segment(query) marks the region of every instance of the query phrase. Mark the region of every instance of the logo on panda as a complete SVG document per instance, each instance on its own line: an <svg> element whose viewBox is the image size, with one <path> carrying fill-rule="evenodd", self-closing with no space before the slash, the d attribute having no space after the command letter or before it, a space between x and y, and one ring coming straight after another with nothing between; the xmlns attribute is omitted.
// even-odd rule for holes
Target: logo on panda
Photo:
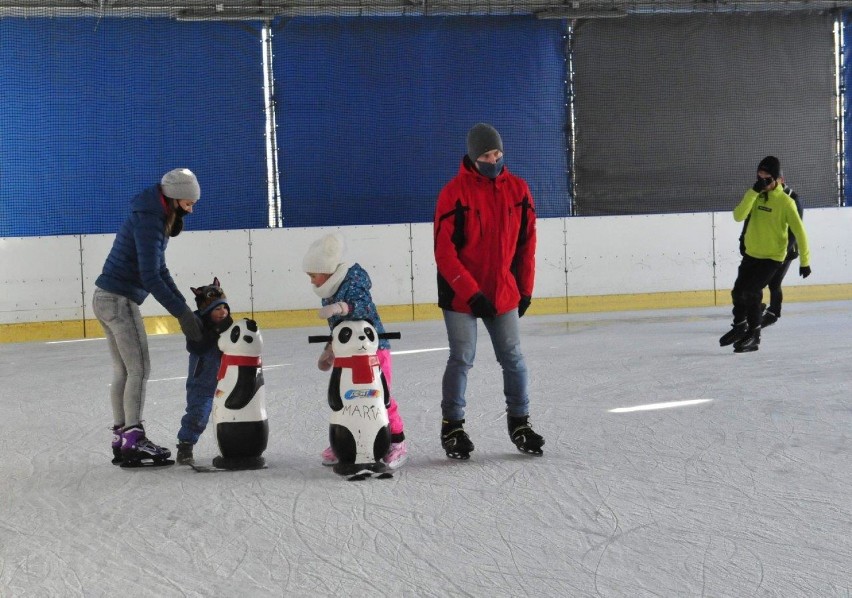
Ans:
<svg viewBox="0 0 852 598"><path fill-rule="evenodd" d="M344 394L344 400L365 399L380 397L378 389L349 389Z"/></svg>

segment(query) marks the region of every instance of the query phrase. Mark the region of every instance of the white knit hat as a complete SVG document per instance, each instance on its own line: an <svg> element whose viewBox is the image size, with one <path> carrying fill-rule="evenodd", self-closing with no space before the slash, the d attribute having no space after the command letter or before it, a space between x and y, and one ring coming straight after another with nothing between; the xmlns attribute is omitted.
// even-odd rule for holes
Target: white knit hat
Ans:
<svg viewBox="0 0 852 598"><path fill-rule="evenodd" d="M308 273L323 274L333 274L341 263L344 249L344 239L339 233L328 234L312 243L303 259L302 267L304 272Z"/></svg>
<svg viewBox="0 0 852 598"><path fill-rule="evenodd" d="M184 168L178 168L168 172L161 178L161 186L164 195L172 199L198 201L200 198L200 187L196 177L191 170Z"/></svg>

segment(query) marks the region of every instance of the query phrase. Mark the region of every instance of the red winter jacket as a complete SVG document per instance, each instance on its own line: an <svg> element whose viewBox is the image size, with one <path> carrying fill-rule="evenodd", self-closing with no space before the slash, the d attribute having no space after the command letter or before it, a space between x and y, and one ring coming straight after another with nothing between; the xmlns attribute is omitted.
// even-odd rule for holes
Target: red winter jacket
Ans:
<svg viewBox="0 0 852 598"><path fill-rule="evenodd" d="M434 249L438 275L438 304L442 309L471 314L468 301L480 290L494 305L499 315L517 308L521 296L532 296L535 272L536 220L533 200L527 183L504 168L495 181L481 175L466 155L458 173L439 193L434 220Z"/></svg>

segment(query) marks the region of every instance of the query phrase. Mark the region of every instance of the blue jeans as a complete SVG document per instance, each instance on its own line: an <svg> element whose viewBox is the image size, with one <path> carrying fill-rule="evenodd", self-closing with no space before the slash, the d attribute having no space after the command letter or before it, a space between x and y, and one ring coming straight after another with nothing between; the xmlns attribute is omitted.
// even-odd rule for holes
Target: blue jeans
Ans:
<svg viewBox="0 0 852 598"><path fill-rule="evenodd" d="M445 310L443 312L449 343L449 356L442 382L442 416L448 420L459 420L464 418L466 405L465 396L468 372L473 365L476 354L478 319L469 314ZM520 347L519 322L517 309L496 317L482 320L490 337L497 359L503 369L503 390L509 416L519 417L528 415L529 401L527 392L528 380L528 373Z"/></svg>
<svg viewBox="0 0 852 598"><path fill-rule="evenodd" d="M186 391L186 411L181 420L181 426L177 436L179 441L194 444L198 442L200 436L206 429L211 411L215 392L218 384L217 376L220 365L222 352L214 345L202 354L190 353Z"/></svg>

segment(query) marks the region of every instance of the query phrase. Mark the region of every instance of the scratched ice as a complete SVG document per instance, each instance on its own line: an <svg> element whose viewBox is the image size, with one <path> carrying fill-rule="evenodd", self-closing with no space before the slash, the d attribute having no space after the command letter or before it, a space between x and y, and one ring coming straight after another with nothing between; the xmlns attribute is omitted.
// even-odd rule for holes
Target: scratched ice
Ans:
<svg viewBox="0 0 852 598"><path fill-rule="evenodd" d="M320 464L320 453L327 445L327 374L316 370L317 346L306 343L309 334L325 334L324 328L263 330L270 436L266 470L200 476L186 467L128 472L110 465L109 360L104 342L0 344L0 596L133 596L169 597L344 596L821 596L852 596L852 400L848 386L852 352L852 303L785 304L783 319L764 332L759 352L737 356L716 341L729 327L729 307L648 312L526 317L522 320L523 346L530 370L532 422L547 440L542 459L519 454L509 442L504 418L500 371L483 328L468 388L467 428L477 448L468 462L448 461L439 445L441 376L447 355L443 323L435 321L387 325L403 334L394 343L393 388L406 424L410 460L394 479L348 483ZM152 372L145 411L146 426L153 441L173 446L184 403L186 356L180 336L151 337ZM194 452L200 460L217 455L214 431L208 429Z"/></svg>

